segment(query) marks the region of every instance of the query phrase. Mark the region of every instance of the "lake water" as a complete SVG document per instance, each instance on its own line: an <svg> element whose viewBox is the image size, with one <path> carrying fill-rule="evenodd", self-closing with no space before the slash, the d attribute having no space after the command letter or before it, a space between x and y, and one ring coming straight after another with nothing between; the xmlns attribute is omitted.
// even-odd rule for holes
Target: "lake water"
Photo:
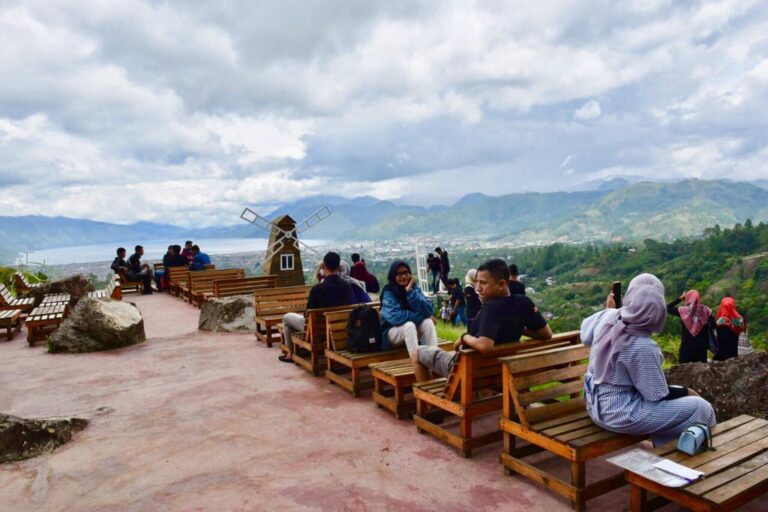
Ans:
<svg viewBox="0 0 768 512"><path fill-rule="evenodd" d="M29 263L43 263L49 265L58 265L107 261L111 261L116 255L117 244L99 244L54 248L30 252L26 255L22 254L17 260L17 264L25 264L28 258ZM230 254L263 251L266 247L267 239L198 239L194 242L201 247L201 251L211 255ZM153 260L160 260L167 250L168 240L150 240L142 244L145 252L143 259L148 261ZM327 245L328 241L318 240L301 240L311 247ZM126 247L128 257L133 253L133 247Z"/></svg>

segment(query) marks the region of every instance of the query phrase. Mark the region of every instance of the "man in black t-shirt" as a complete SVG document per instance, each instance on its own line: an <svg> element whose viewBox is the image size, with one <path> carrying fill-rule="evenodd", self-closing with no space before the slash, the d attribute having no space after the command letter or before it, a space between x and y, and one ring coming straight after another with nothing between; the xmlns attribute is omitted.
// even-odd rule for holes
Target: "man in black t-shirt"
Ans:
<svg viewBox="0 0 768 512"><path fill-rule="evenodd" d="M356 302L352 285L339 274L341 259L338 253L330 252L323 257L322 269L324 276L322 282L314 286L310 291L307 303L306 310L351 305ZM284 332L284 343L289 350L287 354L279 356L279 360L285 362L292 362L293 346L291 337L294 332L301 332L305 329L306 320L305 316L297 313L286 313L283 318Z"/></svg>
<svg viewBox="0 0 768 512"><path fill-rule="evenodd" d="M522 295L526 295L525 287L523 283L519 281L518 276L519 275L518 268L516 264L510 264L509 267L510 275L510 279L508 284L510 293L512 296L517 294Z"/></svg>
<svg viewBox="0 0 768 512"><path fill-rule="evenodd" d="M448 254L448 252L440 247L436 247L435 250L439 257L440 267L440 278L447 290L448 287L448 278L450 271L450 264Z"/></svg>
<svg viewBox="0 0 768 512"><path fill-rule="evenodd" d="M458 352L463 347L472 348L482 353L488 352L498 343L517 342L523 334L536 339L548 339L552 337L552 331L531 300L525 296L509 294L508 282L509 278L509 268L503 260L493 258L480 266L477 272L477 291L483 303L481 310L473 320L470 331L463 334L455 344L456 353L447 352L436 347L420 346L414 356L415 374L417 382L429 380L429 370L444 377L450 374Z"/></svg>

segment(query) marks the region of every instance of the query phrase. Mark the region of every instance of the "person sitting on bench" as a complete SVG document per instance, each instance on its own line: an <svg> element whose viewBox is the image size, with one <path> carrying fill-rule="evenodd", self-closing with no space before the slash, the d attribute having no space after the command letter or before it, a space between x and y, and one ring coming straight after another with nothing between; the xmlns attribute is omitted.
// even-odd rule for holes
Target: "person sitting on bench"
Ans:
<svg viewBox="0 0 768 512"><path fill-rule="evenodd" d="M352 285L353 285L354 301L355 304L372 302L372 300L366 289L366 284L358 279L354 278L350 276L350 266L345 262L341 260L339 271L341 277Z"/></svg>
<svg viewBox="0 0 768 512"><path fill-rule="evenodd" d="M339 273L341 259L339 253L329 252L323 257L320 273L324 276L321 282L311 288L305 310L342 306L355 304L354 297L353 285L341 277ZM283 318L285 344L289 353L279 356L279 360L285 362L292 362L293 343L291 337L294 332L303 332L306 321L305 316L297 313L286 313Z"/></svg>
<svg viewBox="0 0 768 512"><path fill-rule="evenodd" d="M388 282L381 291L382 346L385 351L400 348L405 345L410 356L414 358L418 345L437 348L438 344L435 323L433 319L433 305L430 299L426 297L418 285L409 265L404 260L396 260L390 267L388 274Z"/></svg>
<svg viewBox="0 0 768 512"><path fill-rule="evenodd" d="M492 259L487 261L477 269L476 290L482 302L481 310L472 321L469 332L462 334L455 344L455 352L451 353L436 347L418 347L416 354L413 358L416 379L419 383L430 379L428 370L444 378L451 373L459 351L463 347L471 348L483 353L490 351L496 344L514 342L518 342L523 334L536 339L551 339L552 331L532 301L527 296L510 294L508 284L510 276L509 268L504 260Z"/></svg>
<svg viewBox="0 0 768 512"><path fill-rule="evenodd" d="M153 269L147 264L141 264L141 258L145 252L142 245L135 245L135 253L130 257L128 261L132 274L138 277L144 284L144 289L143 294L151 294L152 290L151 283L153 279Z"/></svg>
<svg viewBox="0 0 768 512"><path fill-rule="evenodd" d="M667 313L663 283L652 274L641 274L630 281L622 308L616 309L612 294L608 297L606 309L589 317L581 323L581 343L592 347L587 371L584 380L584 395L588 413L595 424L607 430L625 434L651 436L655 447L677 439L682 432L695 423L702 423L711 427L716 424L715 414L711 405L694 391L681 386L668 387L662 367L663 357L661 349L651 338L651 333L659 333L664 329Z"/></svg>
<svg viewBox="0 0 768 512"><path fill-rule="evenodd" d="M191 249L192 254L193 258L192 262L189 268L190 271L200 271L205 270L205 266L211 264L211 260L209 256L205 253L201 252L198 245L193 245Z"/></svg>
<svg viewBox="0 0 768 512"><path fill-rule="evenodd" d="M111 268L116 274L120 275L122 272L129 281L140 281L144 283L145 294L147 289L151 294L151 278L148 274L144 275L134 273L129 264L125 259L126 253L126 249L120 246L117 250L117 257L112 261Z"/></svg>

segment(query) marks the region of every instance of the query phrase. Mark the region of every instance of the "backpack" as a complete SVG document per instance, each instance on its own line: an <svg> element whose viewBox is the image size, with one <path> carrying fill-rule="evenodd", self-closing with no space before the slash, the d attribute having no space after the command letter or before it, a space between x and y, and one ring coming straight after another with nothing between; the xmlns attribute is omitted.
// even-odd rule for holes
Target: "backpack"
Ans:
<svg viewBox="0 0 768 512"><path fill-rule="evenodd" d="M364 305L355 308L351 312L348 320L346 329L347 337L347 347L352 353L382 351L382 335L378 312L370 306Z"/></svg>
<svg viewBox="0 0 768 512"><path fill-rule="evenodd" d="M368 273L365 279L366 291L372 293L379 293L380 285L376 277L372 274Z"/></svg>

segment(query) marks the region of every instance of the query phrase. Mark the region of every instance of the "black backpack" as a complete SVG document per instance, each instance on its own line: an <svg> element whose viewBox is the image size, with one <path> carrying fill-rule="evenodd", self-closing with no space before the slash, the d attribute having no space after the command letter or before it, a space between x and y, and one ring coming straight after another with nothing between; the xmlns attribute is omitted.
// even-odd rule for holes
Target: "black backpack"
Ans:
<svg viewBox="0 0 768 512"><path fill-rule="evenodd" d="M364 305L354 308L351 313L348 320L346 329L347 335L347 347L352 353L381 351L382 341L382 336L381 327L377 310L368 305Z"/></svg>

